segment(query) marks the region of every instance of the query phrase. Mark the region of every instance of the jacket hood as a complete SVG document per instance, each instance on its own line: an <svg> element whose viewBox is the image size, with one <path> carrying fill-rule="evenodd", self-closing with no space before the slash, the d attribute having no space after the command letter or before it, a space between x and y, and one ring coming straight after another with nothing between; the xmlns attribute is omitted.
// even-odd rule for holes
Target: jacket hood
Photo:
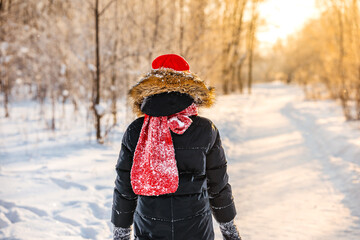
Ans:
<svg viewBox="0 0 360 240"><path fill-rule="evenodd" d="M163 93L152 95L144 99L141 105L141 112L151 116L157 117L162 116L168 116L180 112L190 106L194 101L194 100L190 95L178 92L166 92Z"/></svg>
<svg viewBox="0 0 360 240"><path fill-rule="evenodd" d="M178 71L168 68L158 68L160 69L155 69L143 76L137 84L130 89L129 93L129 97L132 103L133 111L139 116L144 114L142 106L144 99L153 95L164 93L177 92L181 94L186 94L191 97L198 107L208 107L212 106L215 100L215 89L212 87L207 87L203 81L195 74L189 71Z"/></svg>

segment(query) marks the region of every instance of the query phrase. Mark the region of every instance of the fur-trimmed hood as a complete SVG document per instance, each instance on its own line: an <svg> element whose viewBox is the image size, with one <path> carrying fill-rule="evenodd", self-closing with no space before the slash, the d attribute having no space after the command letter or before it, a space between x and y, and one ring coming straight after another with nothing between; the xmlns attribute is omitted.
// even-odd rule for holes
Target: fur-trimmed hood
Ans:
<svg viewBox="0 0 360 240"><path fill-rule="evenodd" d="M198 107L211 107L215 100L215 89L212 87L207 87L203 81L195 74L189 71L176 71L170 68L161 68L157 69L153 69L142 77L139 82L130 89L129 93L129 97L132 103L133 111L139 116L144 114L141 110L141 105L145 98L157 94L168 92L176 92L185 93L191 96Z"/></svg>

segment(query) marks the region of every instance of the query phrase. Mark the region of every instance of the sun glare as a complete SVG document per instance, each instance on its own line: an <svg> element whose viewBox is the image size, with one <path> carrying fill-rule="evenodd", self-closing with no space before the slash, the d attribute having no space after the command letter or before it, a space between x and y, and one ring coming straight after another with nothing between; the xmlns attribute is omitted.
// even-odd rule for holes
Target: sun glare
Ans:
<svg viewBox="0 0 360 240"><path fill-rule="evenodd" d="M284 39L290 34L295 32L300 29L307 19L317 16L318 11L315 6L315 0L269 0L259 5L259 10L262 20L263 18L266 22L265 26L260 27L259 31L257 35L259 41L261 46L264 47L270 46L276 42L279 38Z"/></svg>

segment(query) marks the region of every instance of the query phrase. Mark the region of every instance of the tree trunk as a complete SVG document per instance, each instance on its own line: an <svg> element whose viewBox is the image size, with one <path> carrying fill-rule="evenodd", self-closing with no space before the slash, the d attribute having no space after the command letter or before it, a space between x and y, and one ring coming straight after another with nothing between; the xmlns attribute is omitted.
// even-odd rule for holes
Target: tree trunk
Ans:
<svg viewBox="0 0 360 240"><path fill-rule="evenodd" d="M55 91L52 87L51 92L51 101L52 105L51 103L52 109L51 108L52 112L51 126L51 130L53 131L55 130L55 109L56 111L55 107L56 99L54 91Z"/></svg>
<svg viewBox="0 0 360 240"><path fill-rule="evenodd" d="M180 14L179 35L179 52L183 57L184 51L183 47L184 35L184 18L183 16L184 12L183 8L184 2L184 0L180 0L179 2Z"/></svg>
<svg viewBox="0 0 360 240"><path fill-rule="evenodd" d="M6 63L1 67L4 68L0 71L1 91L3 91L4 95L4 107L5 117L8 118L9 116L9 110L8 106L9 102L10 86L9 81L9 77L8 73L9 69L7 68L8 64ZM1 0L0 3L0 13L5 12L6 3L5 0ZM5 36L4 36L6 32L5 27L2 32L3 33L1 37L0 35L0 42L4 41L5 40ZM0 25L3 26L4 22L3 24L4 17L1 16L0 19ZM8 11L10 11L11 0L8 3ZM1 57L2 57L2 53L0 56ZM6 16L5 13L4 16ZM5 72L4 73L4 74L1 73Z"/></svg>
<svg viewBox="0 0 360 240"><path fill-rule="evenodd" d="M160 18L162 13L161 13L160 9L160 5L159 0L155 0L155 10L154 23L155 27L153 33L152 39L151 48L148 55L148 61L151 62L153 57L153 53L157 42L159 29Z"/></svg>
<svg viewBox="0 0 360 240"><path fill-rule="evenodd" d="M222 86L223 94L226 95L230 93L229 84L229 79L228 81L227 77L224 77L223 81L222 82Z"/></svg>
<svg viewBox="0 0 360 240"><path fill-rule="evenodd" d="M113 126L117 124L117 102L116 104L117 99L116 92L117 94L116 87L117 71L116 67L117 59L117 53L118 39L116 35L115 38L113 49L112 69L111 82L111 95L112 103L111 110L113 117ZM114 18L115 22L115 33L119 33L118 14L118 5L116 1L115 8Z"/></svg>
<svg viewBox="0 0 360 240"><path fill-rule="evenodd" d="M359 120L360 120L360 64L358 67L358 80L356 90L356 119Z"/></svg>
<svg viewBox="0 0 360 240"><path fill-rule="evenodd" d="M237 21L236 22L236 27L234 32L233 41L233 46L236 50L233 59L233 68L232 68L234 79L234 88L236 83L237 85L237 89L241 92L239 93L243 93L243 87L242 70L242 66L245 58L242 56L246 56L247 55L240 56L241 40L242 40L241 35L241 34L243 30L243 20L244 14L248 0L242 0L242 3L239 5L235 5L240 7L239 12L239 13L235 15L236 18L238 14L239 16Z"/></svg>
<svg viewBox="0 0 360 240"><path fill-rule="evenodd" d="M339 55L338 72L340 79L341 87L340 85L340 90L339 94L344 115L347 121L351 119L351 113L348 104L349 97L349 93L345 82L345 78L344 59L345 54L344 37L344 26L342 13L342 9L337 8L337 13L339 28Z"/></svg>
<svg viewBox="0 0 360 240"><path fill-rule="evenodd" d="M241 71L242 59L239 55L241 47L241 35L243 28L243 19L244 13L246 6L248 0L243 0L241 1L235 1L233 6L228 1L224 14L223 18L224 24L225 29L223 29L224 34L222 35L226 36L228 31L230 31L230 35L228 39L225 39L223 50L223 69L222 71L224 80L223 81L223 89L224 95L236 91L236 86L242 92L243 85L241 77Z"/></svg>
<svg viewBox="0 0 360 240"><path fill-rule="evenodd" d="M251 94L253 78L252 74L253 56L253 52L251 49L249 54L248 69L248 84L247 82L248 93Z"/></svg>
<svg viewBox="0 0 360 240"><path fill-rule="evenodd" d="M355 33L356 31L355 38L355 44L356 44L355 48L355 52L357 52L357 56L356 54L358 68L357 69L357 84L355 85L356 89L356 116L355 116L357 120L360 120L360 35L359 16L359 9L358 2L357 0L353 0L353 4L352 9L353 9L353 13L355 28Z"/></svg>
<svg viewBox="0 0 360 240"><path fill-rule="evenodd" d="M243 93L244 85L242 75L242 64L241 62L238 66L237 71L237 76L236 76L238 84L238 89L241 94Z"/></svg>
<svg viewBox="0 0 360 240"><path fill-rule="evenodd" d="M258 13L256 12L258 0L253 0L252 2L251 15L251 19L248 32L248 36L247 40L248 42L247 47L248 45L247 50L249 54L248 63L248 80L247 85L248 89L248 93L251 94L251 89L253 81L253 60L254 46L255 38L256 26L258 17Z"/></svg>
<svg viewBox="0 0 360 240"><path fill-rule="evenodd" d="M8 76L5 76L3 80L3 85L4 101L4 105L5 117L8 118L9 116L9 108L8 110L9 96L10 88L9 84L9 80Z"/></svg>
<svg viewBox="0 0 360 240"><path fill-rule="evenodd" d="M101 143L101 118L100 114L96 110L100 103L100 64L99 33L99 22L100 18L99 11L99 0L95 0L95 7L94 11L95 17L95 35L96 55L96 65L95 84L96 87L94 103L93 104L93 108L95 116L96 137L98 142Z"/></svg>

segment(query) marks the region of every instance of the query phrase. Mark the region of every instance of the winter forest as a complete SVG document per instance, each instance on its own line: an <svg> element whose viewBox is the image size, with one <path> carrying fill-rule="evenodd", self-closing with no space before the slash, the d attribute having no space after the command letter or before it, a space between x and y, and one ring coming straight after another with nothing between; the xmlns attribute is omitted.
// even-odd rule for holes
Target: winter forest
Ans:
<svg viewBox="0 0 360 240"><path fill-rule="evenodd" d="M235 221L244 240L332 239L359 240L360 232L360 69L360 0L86 0L0 0L0 239L17 240L24 239L112 239L112 225L110 218L116 174L115 167L124 133L128 125L137 117L132 111L128 92L151 67L152 60L161 54L172 53L181 55L189 62L190 70L216 90L216 104L211 108L200 109L200 115L212 120L219 130L225 151L237 214ZM214 219L215 240L222 239L218 224Z"/></svg>
<svg viewBox="0 0 360 240"><path fill-rule="evenodd" d="M73 107L72 114L76 115L79 108L86 108L89 116L88 121L95 126L97 141L102 142L110 130L117 122L117 100L125 98L129 87L135 83L141 74L147 70L152 59L161 53L176 52L193 62L192 69L209 81L216 83L224 93L243 90L246 86L251 86L252 80L252 68L254 60L255 32L260 23L257 8L260 1L184 1L122 1L118 0L104 1L5 1L1 2L1 45L2 69L1 73L4 114L9 117L11 100L26 98L36 101L41 106L39 114L47 121L48 127L55 131L59 124L56 119L56 111L66 103L71 103ZM52 103L45 104L46 100Z"/></svg>

